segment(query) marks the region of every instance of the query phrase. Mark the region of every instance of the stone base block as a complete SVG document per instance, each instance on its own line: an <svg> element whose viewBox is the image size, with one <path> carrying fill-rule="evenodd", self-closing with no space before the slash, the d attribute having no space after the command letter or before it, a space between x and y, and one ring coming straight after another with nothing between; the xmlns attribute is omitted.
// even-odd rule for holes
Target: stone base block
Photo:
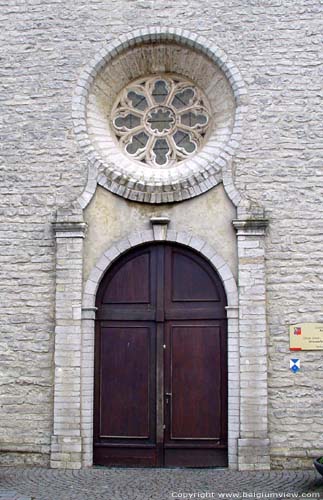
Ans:
<svg viewBox="0 0 323 500"><path fill-rule="evenodd" d="M73 436L59 436L53 435L51 441L51 449L50 466L51 468L74 469L80 469L82 466L82 438Z"/></svg>
<svg viewBox="0 0 323 500"><path fill-rule="evenodd" d="M248 438L242 439L244 438L238 440L238 468L240 471L249 470L270 470L270 443L269 439Z"/></svg>

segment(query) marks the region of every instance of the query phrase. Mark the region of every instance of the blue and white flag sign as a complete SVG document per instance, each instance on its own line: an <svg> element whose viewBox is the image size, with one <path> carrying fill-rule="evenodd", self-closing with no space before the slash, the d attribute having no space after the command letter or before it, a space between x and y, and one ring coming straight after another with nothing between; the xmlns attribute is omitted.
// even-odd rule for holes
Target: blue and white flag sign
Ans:
<svg viewBox="0 0 323 500"><path fill-rule="evenodd" d="M299 371L300 369L300 359L291 359L290 362L290 369L295 373Z"/></svg>

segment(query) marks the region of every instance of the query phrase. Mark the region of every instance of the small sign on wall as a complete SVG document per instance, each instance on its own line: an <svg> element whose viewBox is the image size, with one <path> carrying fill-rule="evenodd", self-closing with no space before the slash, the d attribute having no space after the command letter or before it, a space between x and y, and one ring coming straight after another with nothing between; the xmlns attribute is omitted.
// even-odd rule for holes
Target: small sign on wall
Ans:
<svg viewBox="0 0 323 500"><path fill-rule="evenodd" d="M291 359L290 362L290 368L292 372L297 373L300 369L300 360L298 359Z"/></svg>
<svg viewBox="0 0 323 500"><path fill-rule="evenodd" d="M290 325L290 351L313 350L323 350L323 323L298 323L300 324Z"/></svg>

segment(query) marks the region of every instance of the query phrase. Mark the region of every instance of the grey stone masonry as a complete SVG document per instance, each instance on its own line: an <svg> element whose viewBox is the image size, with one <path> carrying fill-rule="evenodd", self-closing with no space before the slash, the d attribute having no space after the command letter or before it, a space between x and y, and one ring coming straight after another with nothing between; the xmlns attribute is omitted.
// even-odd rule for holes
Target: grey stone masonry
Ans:
<svg viewBox="0 0 323 500"><path fill-rule="evenodd" d="M51 459L50 464L52 468L80 468L82 447L81 438L80 404L81 384L80 374L81 366L81 311L83 256L82 249L86 226L83 222L58 222L54 225L56 241L56 306L55 310L56 324L55 331L54 382L54 425L51 446Z"/></svg>
<svg viewBox="0 0 323 500"><path fill-rule="evenodd" d="M267 376L266 301L265 288L265 259L264 243L265 229L268 222L265 218L259 219L250 218L245 220L234 220L233 224L237 231L239 278L239 331L240 353L240 438L238 442L239 454L238 453L239 470L270 469L270 452L268 434L268 399Z"/></svg>
<svg viewBox="0 0 323 500"><path fill-rule="evenodd" d="M49 465L52 434L52 466L80 466L81 431L83 436L83 465L91 464L91 399L93 395L93 309L82 310L85 336L80 337L81 267L84 225L80 208L93 207L99 172L95 158L89 159L84 136L75 137L86 126L79 110L72 111L73 94L88 64L96 58L99 64L113 42L115 53L122 44L131 46L129 32L145 39L148 31L174 31L174 41L189 32L205 55L216 46L220 61L235 94L244 81L238 115L234 116L236 137L219 159L225 192L238 210L237 220L264 219L262 211L248 205L247 198L262 205L270 222L265 234L253 235L253 229L239 227L239 310L236 302L230 305L232 368L229 393L232 397L230 424L235 429L229 445L232 464L240 455L240 468L250 465L250 457L265 459L264 467L268 467L267 439L270 439L270 465L276 469L312 468L312 458L323 454L322 414L323 366L322 351L300 351L301 369L297 374L290 372L289 325L301 322L323 322L323 282L322 259L323 238L322 59L321 36L322 2L318 0L189 0L185 1L147 0L0 0L0 54L1 60L0 131L0 465ZM167 215L182 205L187 217L181 216L175 229L179 235L192 233L192 219L200 200L205 200L205 220L211 231L194 231L194 238L205 239L204 255L212 259L212 247L220 256L226 231L214 228L219 218L219 205L207 196L221 185L207 192L207 179L198 179L206 193L183 202L167 204ZM131 213L135 215L124 232L115 230L110 248L133 231L149 229L149 219L156 214L156 206L132 202L105 190L112 198L110 210L101 210L100 228L92 226L91 246L98 245L97 233L110 230ZM51 226L59 208L58 223L72 223L58 228L56 240ZM84 107L85 87L76 100ZM79 377L82 344L82 366L89 368ZM60 209L76 202L71 213ZM263 289L264 268L266 272L266 296ZM96 264L92 261L84 264L91 270ZM108 265L108 256L97 265ZM60 267L55 262L55 243ZM47 499L48 482L42 496ZM63 374L68 391L62 387ZM81 424L79 407L84 410ZM82 81L89 84L91 74ZM57 355L54 367L54 342ZM59 329L55 332L56 313ZM55 423L53 403L55 389ZM239 380L241 363L241 395Z"/></svg>

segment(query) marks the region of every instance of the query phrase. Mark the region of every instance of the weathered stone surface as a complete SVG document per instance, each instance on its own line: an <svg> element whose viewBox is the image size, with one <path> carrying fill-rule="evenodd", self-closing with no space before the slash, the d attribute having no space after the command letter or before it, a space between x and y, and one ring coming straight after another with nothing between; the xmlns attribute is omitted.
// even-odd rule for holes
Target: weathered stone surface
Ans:
<svg viewBox="0 0 323 500"><path fill-rule="evenodd" d="M269 353L268 366L269 399L268 410L271 465L278 468L310 467L311 457L322 453L322 406L323 368L321 351L299 353L303 369L297 375L289 372L288 324L298 321L323 321L323 285L322 262L323 225L322 210L323 181L322 160L322 118L319 108L321 94L319 38L321 8L319 0L284 1L276 0L240 2L236 0L224 1L191 0L187 2L94 0L73 2L33 0L28 2L1 2L0 36L2 57L0 111L1 119L0 190L1 201L0 252L1 355L0 376L0 426L1 464L32 464L47 465L53 422L53 347L54 343L55 243L51 225L56 209L72 202L83 192L87 182L87 163L73 136L71 104L73 91L82 68L106 42L137 28L149 26L179 26L204 36L224 49L239 69L248 88L248 107L244 112L243 139L234 161L236 185L244 195L249 196L262 204L270 221L269 231L265 239L267 292L266 297ZM247 330L250 317L263 331L265 326L254 310L249 317L239 319ZM245 247L245 265L258 248ZM254 336L253 346L264 347L264 339ZM265 292L262 288L253 288L260 301ZM85 191L82 198L85 205L90 199L90 191ZM243 338L239 346L248 349L251 342ZM65 284L58 282L58 289L63 295ZM247 393L248 383L242 380L241 385ZM242 270L247 281L249 269ZM255 280L254 287L263 286Z"/></svg>
<svg viewBox="0 0 323 500"><path fill-rule="evenodd" d="M210 191L201 197L180 204L155 206L144 205L127 201L115 196L99 187L91 202L84 212L84 217L88 226L87 237L84 243L84 281L88 280L89 274L98 261L101 255L109 248L121 239L133 232L146 230L151 228L150 218L158 216L168 216L170 220L168 227L168 232L174 229L195 234L208 241L223 258L228 262L233 273L237 277L237 253L235 241L235 233L231 223L235 215L235 209L220 185ZM134 240L131 244L137 244Z"/></svg>

